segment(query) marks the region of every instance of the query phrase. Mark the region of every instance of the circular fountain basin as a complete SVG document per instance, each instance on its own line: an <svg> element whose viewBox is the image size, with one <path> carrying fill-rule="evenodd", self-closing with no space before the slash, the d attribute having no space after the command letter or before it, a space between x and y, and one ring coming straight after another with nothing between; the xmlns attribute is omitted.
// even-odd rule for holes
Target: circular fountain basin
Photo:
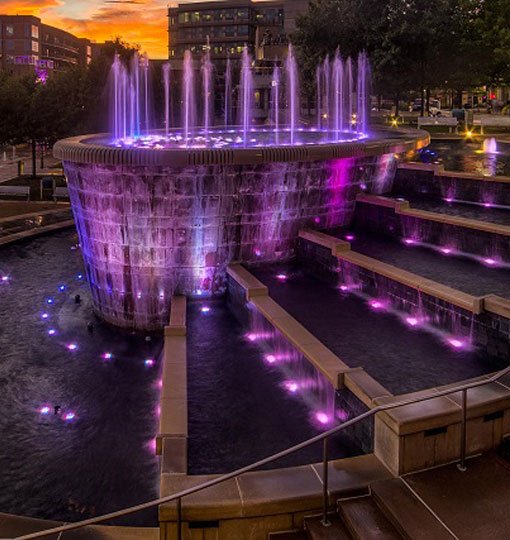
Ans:
<svg viewBox="0 0 510 540"><path fill-rule="evenodd" d="M395 168L395 155L422 148L429 143L429 135L423 131L382 130L367 138L337 142L324 142L324 133L305 130L293 145L260 142L272 136L261 130L252 137L259 142L246 147L197 148L158 144L151 147L123 146L109 141L106 135L81 136L57 142L53 154L63 162L89 283L96 312L106 320L120 326L147 329L161 328L167 321L170 299L173 294L206 295L224 293L227 265L233 261L249 263L282 261L292 259L300 228L327 228L347 224L351 217L356 196L361 191L377 193L391 187Z"/></svg>

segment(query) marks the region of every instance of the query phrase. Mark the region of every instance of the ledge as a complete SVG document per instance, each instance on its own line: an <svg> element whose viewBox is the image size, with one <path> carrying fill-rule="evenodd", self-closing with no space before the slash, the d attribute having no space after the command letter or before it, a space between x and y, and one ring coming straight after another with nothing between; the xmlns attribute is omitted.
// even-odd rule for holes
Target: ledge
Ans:
<svg viewBox="0 0 510 540"><path fill-rule="evenodd" d="M426 164L415 162L408 162L406 163L399 163L398 169L409 170L413 170L429 172L435 176L478 181L498 183L510 183L510 176L485 176L472 173L468 173L457 171L445 170L443 164Z"/></svg>
<svg viewBox="0 0 510 540"><path fill-rule="evenodd" d="M30 238L41 235L58 230L68 228L74 227L75 225L74 219L68 220L41 227L36 227L22 231L0 238L0 246L7 245L14 242Z"/></svg>
<svg viewBox="0 0 510 540"><path fill-rule="evenodd" d="M111 166L123 165L127 166L182 167L208 165L251 165L265 163L295 161L299 162L316 161L354 157L366 157L394 153L403 153L423 148L429 144L430 136L426 131L413 130L377 129L376 138L351 142L293 146L270 146L253 148L217 149L161 149L157 150L134 148L128 149L105 146L99 143L97 139L108 137L108 134L100 134L74 137L57 142L53 149L53 156L63 161Z"/></svg>
<svg viewBox="0 0 510 540"><path fill-rule="evenodd" d="M227 267L227 275L233 278L246 292L246 299L249 300L254 297L263 296L268 296L268 288L239 263L231 264Z"/></svg>

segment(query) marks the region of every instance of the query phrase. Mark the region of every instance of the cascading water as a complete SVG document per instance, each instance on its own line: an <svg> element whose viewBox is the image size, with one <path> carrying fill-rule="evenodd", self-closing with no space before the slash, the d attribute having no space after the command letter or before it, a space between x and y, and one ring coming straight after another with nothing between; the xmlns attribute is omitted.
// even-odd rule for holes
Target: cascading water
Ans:
<svg viewBox="0 0 510 540"><path fill-rule="evenodd" d="M497 142L495 138L491 137L492 138L488 138L483 141L483 152L487 154L493 154L497 153Z"/></svg>
<svg viewBox="0 0 510 540"><path fill-rule="evenodd" d="M229 57L224 75L223 120L215 121L214 70L210 47L207 47L200 63L194 60L191 51L185 51L182 67L182 82L176 81L169 63L163 65L164 109L160 117L162 126L154 125L151 119L152 100L150 66L147 56L133 55L127 66L116 54L111 71L112 97L112 122L113 144L120 147L166 148L171 147L256 147L271 144L306 145L355 140L366 137L368 127L369 65L366 54L361 53L357 59L342 58L338 50L332 58L326 57L316 70L316 126L304 127L300 120L300 89L297 59L293 49L290 45L285 62L275 61L271 79L270 102L267 113L267 127L255 123L261 103L255 102L256 91L263 97L267 82L254 67L248 48L244 47L237 69L239 84L234 86L236 64ZM173 100L172 84L180 85L180 100ZM162 135L155 130L163 126ZM221 129L216 124L225 124Z"/></svg>

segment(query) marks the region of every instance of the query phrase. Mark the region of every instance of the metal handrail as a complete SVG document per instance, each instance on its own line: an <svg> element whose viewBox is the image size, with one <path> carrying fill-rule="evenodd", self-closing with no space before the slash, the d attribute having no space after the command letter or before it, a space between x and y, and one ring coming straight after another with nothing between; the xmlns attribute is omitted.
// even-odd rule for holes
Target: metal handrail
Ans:
<svg viewBox="0 0 510 540"><path fill-rule="evenodd" d="M466 470L465 462L466 450L467 390L497 381L504 376L510 373L510 366L504 369L485 379L468 383L442 390L438 390L419 397L410 398L383 405L379 405L327 431L282 451L244 467L171 495L163 497L121 510L85 520L13 538L12 540L33 540L103 522L157 506L161 504L177 501L178 517L178 538L181 538L182 510L181 506L182 498L240 476L321 441L324 443L323 454L323 499L323 525L328 526L328 467L329 463L327 445L328 438L353 425L380 412L445 396L462 391L461 437L460 454L458 467L462 471Z"/></svg>

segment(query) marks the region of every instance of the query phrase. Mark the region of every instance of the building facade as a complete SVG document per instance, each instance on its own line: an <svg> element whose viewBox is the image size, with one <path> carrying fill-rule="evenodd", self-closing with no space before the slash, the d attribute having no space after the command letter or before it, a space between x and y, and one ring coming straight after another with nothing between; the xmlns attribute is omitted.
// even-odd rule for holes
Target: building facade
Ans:
<svg viewBox="0 0 510 540"><path fill-rule="evenodd" d="M0 15L0 69L15 74L34 72L43 80L53 73L74 66L86 66L92 61L92 48L89 39L79 38L63 30L44 24L38 17L21 15Z"/></svg>

